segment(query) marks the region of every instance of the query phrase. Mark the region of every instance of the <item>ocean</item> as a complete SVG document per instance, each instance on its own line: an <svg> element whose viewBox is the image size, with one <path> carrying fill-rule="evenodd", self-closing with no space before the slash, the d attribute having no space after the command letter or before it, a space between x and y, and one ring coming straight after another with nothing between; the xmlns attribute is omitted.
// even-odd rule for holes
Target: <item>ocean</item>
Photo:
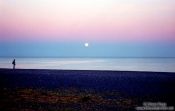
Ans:
<svg viewBox="0 0 175 111"><path fill-rule="evenodd" d="M79 70L106 70L125 71L145 71L171 72L175 72L175 58L15 58L16 60L16 68L19 69L60 69ZM12 68L12 64L13 58L0 58L0 68Z"/></svg>

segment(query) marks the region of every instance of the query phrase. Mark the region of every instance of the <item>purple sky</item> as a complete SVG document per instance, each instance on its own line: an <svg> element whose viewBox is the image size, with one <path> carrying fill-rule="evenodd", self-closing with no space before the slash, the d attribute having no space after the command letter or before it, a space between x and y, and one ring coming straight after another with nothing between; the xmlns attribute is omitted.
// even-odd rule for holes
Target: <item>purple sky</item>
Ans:
<svg viewBox="0 0 175 111"><path fill-rule="evenodd" d="M117 53L121 53L121 51L115 50L119 47L125 47L124 53L123 55L131 55L132 50L140 54L143 49L146 52L140 55L144 54L149 55L146 50L152 50L155 54L157 49L158 50L164 49L160 54L164 55L164 53L168 53L167 56L171 55L175 48L173 44L175 41L175 0L0 0L0 42L4 42L1 45L1 49L5 50L9 49L9 53L1 51L0 55L20 55L12 52L15 51L20 51L20 47L22 46L24 47L24 55L28 54L25 52L26 48L29 52L33 49L28 48L28 47L37 43L33 43L34 41L42 44L45 49L49 50L49 44L55 44L55 42L62 43L62 46L58 45L53 48L68 47L63 44L65 43L69 43L77 45L77 46L72 45L72 48L64 49L68 51L73 50L85 50L83 49L78 49L82 47L86 41L89 43L91 48L88 49L88 54L91 53L97 52L102 48L105 50L113 49L113 51L108 53L115 56ZM32 43L27 47L24 46L25 43ZM126 47L129 47L126 45L132 45L131 49ZM37 46L35 47L39 49L37 51L42 50ZM141 49L137 50L137 47L141 47ZM145 44L144 48L140 45ZM152 46L152 49L147 47ZM14 46L19 47L15 49ZM64 51L59 53L65 53ZM149 54L152 55L158 55L154 54ZM105 46L104 44L109 44ZM50 53L46 51L45 53ZM115 54L110 53L115 52Z"/></svg>
<svg viewBox="0 0 175 111"><path fill-rule="evenodd" d="M88 40L97 41L101 40L114 41L128 41L147 40L170 41L175 40L175 0L1 0L0 5L0 18L1 26L0 24L1 33L0 31L1 36L0 40L4 39L8 41L15 39L20 40L40 40L38 41L47 40L59 41L66 40L70 41L73 40L84 40L84 41Z"/></svg>

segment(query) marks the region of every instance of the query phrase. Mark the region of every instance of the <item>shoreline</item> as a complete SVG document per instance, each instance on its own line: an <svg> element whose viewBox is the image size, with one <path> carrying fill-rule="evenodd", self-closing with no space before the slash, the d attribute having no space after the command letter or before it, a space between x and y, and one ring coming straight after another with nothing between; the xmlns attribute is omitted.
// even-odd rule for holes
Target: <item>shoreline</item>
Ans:
<svg viewBox="0 0 175 111"><path fill-rule="evenodd" d="M94 70L79 69L81 70L77 69L21 69L23 68L19 69L5 68L0 68L0 71L7 71L11 70L15 71L13 70L20 71L47 71L51 72L56 71L73 71L77 72L75 71L89 72L114 72L118 73L116 72L130 73L166 73L169 74L167 73L171 74L175 74L175 72L170 72L156 71L134 71L120 70L98 70L92 69Z"/></svg>

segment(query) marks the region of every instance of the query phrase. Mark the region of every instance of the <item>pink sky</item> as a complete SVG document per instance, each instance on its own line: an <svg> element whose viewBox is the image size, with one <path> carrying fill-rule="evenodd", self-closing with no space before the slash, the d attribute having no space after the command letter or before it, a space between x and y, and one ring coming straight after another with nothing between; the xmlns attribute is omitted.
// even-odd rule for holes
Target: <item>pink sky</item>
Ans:
<svg viewBox="0 0 175 111"><path fill-rule="evenodd" d="M165 40L170 41L175 40L175 0L0 0L0 40L37 40L55 40L59 41L66 40L82 40L87 41L93 40L97 41L101 40L110 41L135 41L139 40L150 41L156 40L163 41Z"/></svg>

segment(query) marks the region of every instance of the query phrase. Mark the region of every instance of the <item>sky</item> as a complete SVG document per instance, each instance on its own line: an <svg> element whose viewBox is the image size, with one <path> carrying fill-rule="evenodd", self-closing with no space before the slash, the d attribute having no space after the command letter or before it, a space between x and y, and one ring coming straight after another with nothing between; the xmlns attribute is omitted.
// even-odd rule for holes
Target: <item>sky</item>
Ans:
<svg viewBox="0 0 175 111"><path fill-rule="evenodd" d="M0 56L7 57L13 57L28 56L37 57L41 56L48 57L175 57L175 0L0 0ZM85 43L89 43L88 47L83 46Z"/></svg>

